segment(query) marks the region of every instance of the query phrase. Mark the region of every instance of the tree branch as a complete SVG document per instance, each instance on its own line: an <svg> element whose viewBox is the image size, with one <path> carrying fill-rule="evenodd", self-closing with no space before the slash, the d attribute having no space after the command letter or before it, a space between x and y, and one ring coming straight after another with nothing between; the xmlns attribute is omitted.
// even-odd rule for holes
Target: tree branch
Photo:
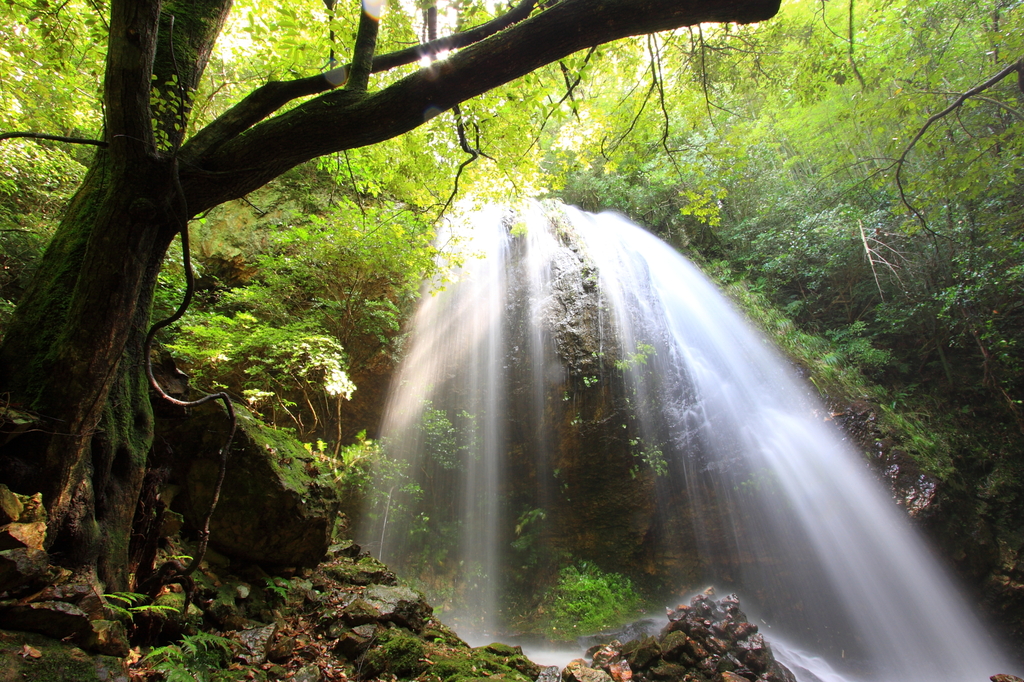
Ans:
<svg viewBox="0 0 1024 682"><path fill-rule="evenodd" d="M992 87L1013 73L1017 73L1019 85L1024 92L1024 56L1015 62L1010 64L986 81L963 93L952 103L944 109L928 118L909 143L895 163L895 180L901 201L904 205L921 223L924 228L928 228L927 222L923 216L907 199L901 177L901 172L910 152L932 125L960 107L969 99Z"/></svg>
<svg viewBox="0 0 1024 682"><path fill-rule="evenodd" d="M150 98L152 69L155 56L159 21L160 0L115 0L112 4L104 87L104 100L106 135L115 159L150 153L154 148L153 131L151 123Z"/></svg>
<svg viewBox="0 0 1024 682"><path fill-rule="evenodd" d="M425 58L433 58L441 52L450 51L476 43L528 17L536 4L536 0L522 0L517 6L508 12L492 20L467 31L453 34L399 51L373 57L372 73L377 73L404 65L418 62Z"/></svg>
<svg viewBox="0 0 1024 682"><path fill-rule="evenodd" d="M92 145L105 148L110 145L106 141L83 138L61 136L41 133L25 132L9 132L0 134L0 141L18 138L24 138L42 140L47 140L77 144L83 144Z"/></svg>
<svg viewBox="0 0 1024 682"><path fill-rule="evenodd" d="M198 133L183 147L181 155L184 161L194 160L206 154L212 154L224 144L272 114L290 101L326 92L347 82L353 66L349 64L315 76L289 81L272 81L258 88ZM464 47L480 41L526 18L536 4L536 0L523 0L514 9L499 17L467 31L444 37L407 49L373 57L370 73L377 73L420 61L424 57L432 57L443 51Z"/></svg>
<svg viewBox="0 0 1024 682"><path fill-rule="evenodd" d="M379 20L364 9L360 15L360 20L352 60L351 69L348 74L346 89L356 92L365 92L367 88L377 41L379 29Z"/></svg>
<svg viewBox="0 0 1024 682"><path fill-rule="evenodd" d="M375 93L361 95L348 91L331 91L275 117L266 120L201 155L191 153L187 159L194 167L181 169L191 212L197 212L254 190L301 162L341 150L378 143L416 128L433 115L579 50L623 38L704 22L726 21L749 22L768 19L778 11L778 0L608 0L595 4L592 0L562 0L535 15L466 48Z"/></svg>

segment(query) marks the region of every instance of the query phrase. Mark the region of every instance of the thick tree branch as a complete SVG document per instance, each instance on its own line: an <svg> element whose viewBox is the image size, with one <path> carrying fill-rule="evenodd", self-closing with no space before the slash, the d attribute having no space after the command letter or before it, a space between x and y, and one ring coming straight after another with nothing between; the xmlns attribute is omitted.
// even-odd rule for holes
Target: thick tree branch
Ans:
<svg viewBox="0 0 1024 682"><path fill-rule="evenodd" d="M257 89L194 136L182 150L182 159L189 161L214 152L227 142L272 114L293 100L326 92L348 81L352 68L352 63L318 75L291 81L272 81ZM441 38L403 50L381 55L374 55L370 72L377 73L420 61L425 57L432 57L442 52L464 47L480 41L528 17L536 4L536 0L522 0L517 6L505 14L470 30Z"/></svg>
<svg viewBox="0 0 1024 682"><path fill-rule="evenodd" d="M324 92L339 84L329 82L333 72L290 81L272 81L258 88L251 93L192 137L183 147L180 155L184 162L191 163L203 155L215 153L221 146L279 109L290 101Z"/></svg>
<svg viewBox="0 0 1024 682"><path fill-rule="evenodd" d="M104 98L106 133L114 158L123 161L126 157L149 153L153 150L153 136L149 98L153 63L155 59L160 0L120 0L112 3L110 27L104 86Z"/></svg>
<svg viewBox="0 0 1024 682"><path fill-rule="evenodd" d="M455 50L478 42L528 17L536 4L536 0L522 0L519 4L507 13L467 31L453 34L399 51L377 56L373 58L372 72L377 73L408 64L420 62L423 58L432 58L442 52Z"/></svg>
<svg viewBox="0 0 1024 682"><path fill-rule="evenodd" d="M351 68L349 72L346 87L349 91L364 92L367 88L372 66L373 56L376 50L376 46L379 29L379 20L365 10L361 12L359 26L353 53Z"/></svg>
<svg viewBox="0 0 1024 682"><path fill-rule="evenodd" d="M166 143L173 148L181 145L185 132L185 123L191 111L193 93L197 89L215 43L231 8L231 0L163 0L156 53L153 66L153 86L164 99L167 106L159 107L153 112L157 126L166 136Z"/></svg>
<svg viewBox="0 0 1024 682"><path fill-rule="evenodd" d="M328 92L289 111L261 123L203 154L188 154L191 168L183 169L183 182L193 214L251 191L298 164L318 156L387 140L416 128L433 115L577 51L617 39L705 22L750 22L768 19L778 11L779 0L603 0L562 0L543 11L407 77L381 91L363 96L347 91Z"/></svg>

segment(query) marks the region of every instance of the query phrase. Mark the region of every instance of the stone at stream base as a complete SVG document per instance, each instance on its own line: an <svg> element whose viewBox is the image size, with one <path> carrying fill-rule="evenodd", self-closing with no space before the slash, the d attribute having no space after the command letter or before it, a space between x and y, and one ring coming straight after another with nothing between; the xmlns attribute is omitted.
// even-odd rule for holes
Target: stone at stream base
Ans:
<svg viewBox="0 0 1024 682"><path fill-rule="evenodd" d="M562 682L610 682L613 680L608 673L602 670L588 667L583 659L576 659L569 662L562 672Z"/></svg>
<svg viewBox="0 0 1024 682"><path fill-rule="evenodd" d="M997 674L990 677L991 682L1024 682L1021 678L1012 675L1006 674Z"/></svg>
<svg viewBox="0 0 1024 682"><path fill-rule="evenodd" d="M265 426L243 407L236 405L237 428L227 465L227 471L219 502L211 522L211 547L232 559L268 566L312 567L323 559L329 546L340 503L327 473L319 471L316 460L298 442L285 433ZM208 511L219 469L218 453L227 435L228 421L220 403L211 403L194 409L192 416L164 429L161 438L168 443L177 466L173 476L184 487L184 493L175 498L174 508L182 512L191 529L199 528Z"/></svg>
<svg viewBox="0 0 1024 682"><path fill-rule="evenodd" d="M591 671L605 672L604 682L796 682L792 672L776 661L769 644L757 631L757 626L748 622L734 594L716 602L706 593L692 598L690 605L682 605L668 611L669 622L658 637L643 635L624 644L617 640L591 647L587 653L593 660L588 669L583 661L575 661L563 673L563 682L600 682Z"/></svg>

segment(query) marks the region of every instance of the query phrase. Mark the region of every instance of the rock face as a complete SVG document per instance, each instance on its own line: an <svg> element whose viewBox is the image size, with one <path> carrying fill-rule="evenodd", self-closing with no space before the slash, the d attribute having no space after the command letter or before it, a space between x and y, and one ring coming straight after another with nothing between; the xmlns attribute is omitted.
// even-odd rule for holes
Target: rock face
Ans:
<svg viewBox="0 0 1024 682"><path fill-rule="evenodd" d="M703 594L693 598L689 605L681 605L669 611L669 623L657 638L645 635L625 643L616 640L592 647L587 653L593 659L589 667L583 659L571 662L562 673L563 682L657 682L796 682L792 672L776 661L769 645L759 633L757 626L747 621L734 594L715 602L709 595Z"/></svg>
<svg viewBox="0 0 1024 682"><path fill-rule="evenodd" d="M321 479L314 457L286 434L266 427L240 406L235 406L238 426L227 464L227 472L218 505L211 522L211 546L228 557L270 566L314 566L323 558L329 545L339 506L333 487ZM175 475L184 489L172 505L183 514L192 528L199 528L209 508L219 468L217 454L227 435L227 420L221 408L209 404L199 407L192 416L176 424L161 435L173 452Z"/></svg>

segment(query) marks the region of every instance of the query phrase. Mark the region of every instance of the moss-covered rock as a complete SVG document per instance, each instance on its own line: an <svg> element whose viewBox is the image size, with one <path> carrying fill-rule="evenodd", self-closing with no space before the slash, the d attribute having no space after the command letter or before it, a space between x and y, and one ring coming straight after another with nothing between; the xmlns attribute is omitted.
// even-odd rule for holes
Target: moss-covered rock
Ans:
<svg viewBox="0 0 1024 682"><path fill-rule="evenodd" d="M386 673L395 675L401 679L407 679L416 676L427 667L424 658L426 651L423 641L410 633L399 630L391 630L382 634L379 639L379 645L367 651L361 659L361 674L367 678L377 677Z"/></svg>
<svg viewBox="0 0 1024 682"><path fill-rule="evenodd" d="M80 648L37 634L0 630L0 680L15 680L29 682L128 682L128 673L120 659L107 656L90 656Z"/></svg>
<svg viewBox="0 0 1024 682"><path fill-rule="evenodd" d="M236 406L237 430L228 460L227 472L216 511L211 522L211 546L229 558L271 566L313 566L323 559L330 544L339 504L333 490L319 479L317 472L306 466L309 455L300 443L284 432L267 427L240 406ZM200 528L209 508L219 469L218 452L227 436L227 419L220 405L208 404L196 409L194 415L168 429L162 435L174 452L178 467L176 474L183 484L183 494L176 498L175 505L193 528Z"/></svg>

